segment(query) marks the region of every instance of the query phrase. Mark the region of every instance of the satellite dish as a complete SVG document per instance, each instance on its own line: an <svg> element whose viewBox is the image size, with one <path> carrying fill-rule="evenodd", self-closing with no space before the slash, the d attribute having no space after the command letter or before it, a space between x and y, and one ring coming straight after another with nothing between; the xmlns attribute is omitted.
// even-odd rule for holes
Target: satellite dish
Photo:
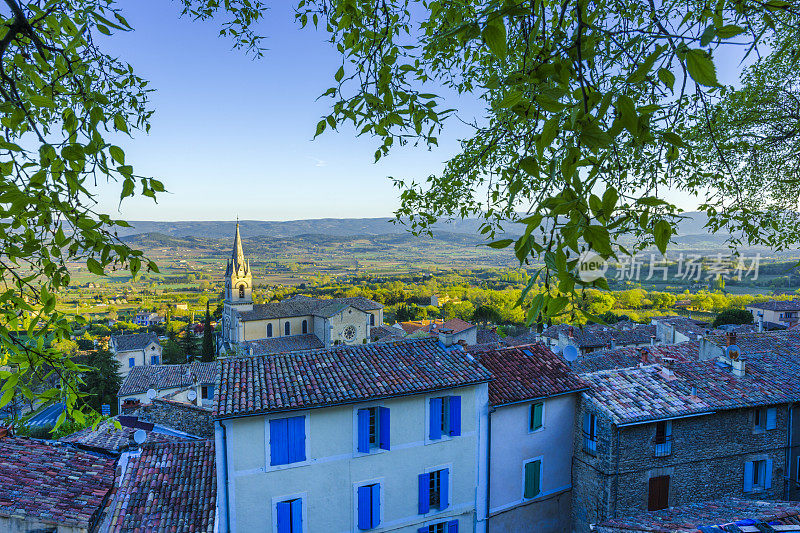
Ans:
<svg viewBox="0 0 800 533"><path fill-rule="evenodd" d="M570 362L576 360L578 356L578 352L577 348L573 345L568 345L563 348L563 355L566 360Z"/></svg>
<svg viewBox="0 0 800 533"><path fill-rule="evenodd" d="M190 390L187 395L188 400L193 401L197 398L197 394L195 390Z"/></svg>
<svg viewBox="0 0 800 533"><path fill-rule="evenodd" d="M148 389L146 392L147 397L151 400L157 397L157 391L153 389Z"/></svg>
<svg viewBox="0 0 800 533"><path fill-rule="evenodd" d="M140 445L144 443L145 442L147 437L147 433L143 430L141 429L137 429L139 430L136 430L133 437L135 442Z"/></svg>
<svg viewBox="0 0 800 533"><path fill-rule="evenodd" d="M734 344L729 346L726 349L726 353L728 357L732 360L738 360L738 359L740 355L740 350L738 346Z"/></svg>

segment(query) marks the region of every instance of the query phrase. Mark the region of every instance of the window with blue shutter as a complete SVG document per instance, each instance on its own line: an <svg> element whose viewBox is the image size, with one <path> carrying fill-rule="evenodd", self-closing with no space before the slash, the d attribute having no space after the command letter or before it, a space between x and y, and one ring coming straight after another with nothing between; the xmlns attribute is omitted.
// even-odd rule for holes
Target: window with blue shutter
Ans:
<svg viewBox="0 0 800 533"><path fill-rule="evenodd" d="M439 510L445 510L449 505L449 469L438 470L439 474Z"/></svg>
<svg viewBox="0 0 800 533"><path fill-rule="evenodd" d="M461 396L451 396L449 399L449 432L450 436L457 436L461 435Z"/></svg>
<svg viewBox="0 0 800 533"><path fill-rule="evenodd" d="M540 486L541 482L541 460L534 460L525 464L524 469L524 498L527 499L534 498L540 494L541 490Z"/></svg>
<svg viewBox="0 0 800 533"><path fill-rule="evenodd" d="M433 440L441 439L442 435L455 436L461 435L461 396L434 397L430 401L429 432L429 438Z"/></svg>
<svg viewBox="0 0 800 533"><path fill-rule="evenodd" d="M390 412L389 408L376 406L357 410L357 448L360 453L369 453L371 449L378 448L386 450L390 450Z"/></svg>
<svg viewBox="0 0 800 533"><path fill-rule="evenodd" d="M745 462L744 469L744 477L743 492L748 493L753 492L754 468L754 463L750 461Z"/></svg>
<svg viewBox="0 0 800 533"><path fill-rule="evenodd" d="M766 409L766 422L765 429L768 430L776 429L777 425L777 408L771 407Z"/></svg>
<svg viewBox="0 0 800 533"><path fill-rule="evenodd" d="M277 533L302 533L302 499L294 499L278 503L276 507L277 523Z"/></svg>
<svg viewBox="0 0 800 533"><path fill-rule="evenodd" d="M381 449L388 450L390 449L390 409L385 407L379 407L379 446Z"/></svg>
<svg viewBox="0 0 800 533"><path fill-rule="evenodd" d="M441 439L442 433L443 398L432 398L430 401L430 421L429 419L430 430L429 435L431 440Z"/></svg>
<svg viewBox="0 0 800 533"><path fill-rule="evenodd" d="M374 528L378 526L380 522L380 484L373 484L369 485L358 487L358 525L359 529L366 530Z"/></svg>
<svg viewBox="0 0 800 533"><path fill-rule="evenodd" d="M535 431L543 427L543 402L538 402L531 405L530 416L530 431Z"/></svg>
<svg viewBox="0 0 800 533"><path fill-rule="evenodd" d="M448 521L448 526L447 533L458 533L459 529L458 526L458 520L453 520L449 522Z"/></svg>
<svg viewBox="0 0 800 533"><path fill-rule="evenodd" d="M428 473L418 474L418 510L419 514L425 514L429 512L430 508L430 496L429 483L430 477Z"/></svg>
<svg viewBox="0 0 800 533"><path fill-rule="evenodd" d="M270 465L277 465L287 464L296 462L305 461L306 457L305 452L305 418L301 416L288 418L270 420Z"/></svg>
<svg viewBox="0 0 800 533"><path fill-rule="evenodd" d="M370 414L369 409L359 409L357 412L357 423L358 429L357 448L360 453L368 453L370 448L370 434L369 430Z"/></svg>
<svg viewBox="0 0 800 533"><path fill-rule="evenodd" d="M129 359L129 368L133 368L135 364L135 358L131 357Z"/></svg>
<svg viewBox="0 0 800 533"><path fill-rule="evenodd" d="M446 509L449 505L449 469L443 469L419 475L419 514L424 514L428 512L433 508L440 511Z"/></svg>
<svg viewBox="0 0 800 533"><path fill-rule="evenodd" d="M452 520L448 522L441 522L418 528L418 533L458 533L458 520Z"/></svg>
<svg viewBox="0 0 800 533"><path fill-rule="evenodd" d="M153 355L152 357L151 355L151 365L158 365L159 361L159 357L157 355Z"/></svg>

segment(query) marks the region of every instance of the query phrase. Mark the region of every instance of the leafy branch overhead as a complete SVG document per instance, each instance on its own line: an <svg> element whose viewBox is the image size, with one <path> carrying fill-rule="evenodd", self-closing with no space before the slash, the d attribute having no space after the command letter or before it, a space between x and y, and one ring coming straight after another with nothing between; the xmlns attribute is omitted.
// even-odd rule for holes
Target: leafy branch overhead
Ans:
<svg viewBox="0 0 800 533"><path fill-rule="evenodd" d="M528 302L530 321L562 313L568 298L578 301L586 285L606 286L604 278L588 284L576 276L579 255L590 250L608 259L653 245L665 252L681 214L667 193L671 190L697 197L712 229L731 231L732 248L746 242L780 249L797 244L797 203L800 180L774 180L774 174L760 171L728 142L716 119L743 111L744 123L730 127L757 130L760 110L773 96L742 98L739 92L720 84L714 59L723 48L757 70L781 58L780 73L796 82L800 5L783 0L656 1L652 0L450 0L412 1L300 0L296 16L303 27L310 22L326 31L343 58L334 75L335 85L323 93L332 100L331 113L318 123L317 134L346 122L380 141L376 161L395 145L416 144L434 145L447 120L456 116L473 130L441 172L422 182L396 177L403 201L396 217L423 233L439 218L478 216L484 218L483 232L495 247L513 246L521 263L545 264L531 284L544 282L551 291ZM456 98L482 103L481 115L473 118L445 105ZM507 239L502 233L511 221L525 226L522 237ZM797 152L785 156L796 166Z"/></svg>

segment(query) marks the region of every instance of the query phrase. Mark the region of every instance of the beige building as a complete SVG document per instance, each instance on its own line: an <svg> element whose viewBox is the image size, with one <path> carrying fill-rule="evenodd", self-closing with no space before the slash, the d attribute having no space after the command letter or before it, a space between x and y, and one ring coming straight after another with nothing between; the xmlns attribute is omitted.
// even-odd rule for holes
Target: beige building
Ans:
<svg viewBox="0 0 800 533"><path fill-rule="evenodd" d="M127 376L131 369L136 366L148 366L161 364L162 348L155 333L147 332L149 333L132 334L128 335L112 335L109 342L109 349L115 356L120 363L120 367L119 371L121 375Z"/></svg>
<svg viewBox="0 0 800 533"><path fill-rule="evenodd" d="M789 327L794 326L800 319L800 299L779 301L777 300L751 304L745 308L753 314L755 323L771 323L778 324Z"/></svg>
<svg viewBox="0 0 800 533"><path fill-rule="evenodd" d="M383 305L363 297L323 299L298 295L281 301L253 305L252 296L253 279L249 263L244 256L239 228L237 224L232 257L226 266L224 304L219 337L219 349L221 353L241 353L247 355L257 355L290 351L299 351L341 345L365 344L370 337L370 328L383 324Z"/></svg>

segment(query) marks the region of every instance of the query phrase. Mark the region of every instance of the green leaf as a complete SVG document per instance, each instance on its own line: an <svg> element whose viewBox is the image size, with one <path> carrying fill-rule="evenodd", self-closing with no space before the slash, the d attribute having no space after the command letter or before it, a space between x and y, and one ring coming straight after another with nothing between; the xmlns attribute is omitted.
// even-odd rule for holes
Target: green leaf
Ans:
<svg viewBox="0 0 800 533"><path fill-rule="evenodd" d="M672 228L669 222L665 220L660 220L655 224L654 231L654 237L656 246L662 254L665 254L672 232Z"/></svg>
<svg viewBox="0 0 800 533"><path fill-rule="evenodd" d="M498 58L502 60L507 56L507 33L503 17L497 14L490 16L481 34L484 40L493 54Z"/></svg>
<svg viewBox="0 0 800 533"><path fill-rule="evenodd" d="M488 246L496 249L500 249L505 248L512 244L514 240L510 239L504 239L496 241L495 241L488 244Z"/></svg>
<svg viewBox="0 0 800 533"><path fill-rule="evenodd" d="M114 124L117 130L127 133L128 131L128 127L124 117L120 114L116 114L114 117Z"/></svg>
<svg viewBox="0 0 800 533"><path fill-rule="evenodd" d="M539 167L537 162L535 158L530 157L526 157L520 160L520 167L528 174L532 176L538 176L539 171Z"/></svg>
<svg viewBox="0 0 800 533"><path fill-rule="evenodd" d="M712 24L707 27L701 35L700 42L700 46L704 47L708 45L714 38L716 34L716 27Z"/></svg>
<svg viewBox="0 0 800 533"><path fill-rule="evenodd" d="M97 275L104 276L105 274L104 270L102 266L98 261L93 258L87 258L87 267L89 271Z"/></svg>
<svg viewBox="0 0 800 533"><path fill-rule="evenodd" d="M634 136L638 134L638 128L639 120L633 100L629 97L624 95L618 98L615 107L619 115L622 125Z"/></svg>
<svg viewBox="0 0 800 533"><path fill-rule="evenodd" d="M541 136L538 143L539 153L541 154L545 148L550 147L558 134L559 130L559 123L558 118L554 117L546 121L543 127Z"/></svg>
<svg viewBox="0 0 800 533"><path fill-rule="evenodd" d="M339 82L343 79L344 75L344 70L343 66L339 68L335 75L335 79L338 83Z"/></svg>
<svg viewBox="0 0 800 533"><path fill-rule="evenodd" d="M111 145L109 148L109 152L113 160L117 162L120 166L125 164L124 157L124 153L121 148L117 146Z"/></svg>
<svg viewBox="0 0 800 533"><path fill-rule="evenodd" d="M38 107L56 108L55 104L52 99L39 94L33 94L28 97L30 102Z"/></svg>
<svg viewBox="0 0 800 533"><path fill-rule="evenodd" d="M314 136L315 138L324 132L327 123L326 119L323 119L318 122L315 135Z"/></svg>
<svg viewBox="0 0 800 533"><path fill-rule="evenodd" d="M716 35L722 39L726 39L734 37L746 31L738 25L729 24L731 25L726 25L716 30Z"/></svg>
<svg viewBox="0 0 800 533"><path fill-rule="evenodd" d="M670 89L674 88L675 77L673 73L669 70L665 68L660 68L657 73L659 79L664 85Z"/></svg>
<svg viewBox="0 0 800 533"><path fill-rule="evenodd" d="M707 53L700 49L691 49L686 53L685 62L687 69L690 75L698 84L711 87L719 87L717 79L716 70L713 62Z"/></svg>
<svg viewBox="0 0 800 533"><path fill-rule="evenodd" d="M643 81L652 68L655 62L664 50L660 47L658 47L655 51L648 55L645 59L627 79L628 83L637 83Z"/></svg>

